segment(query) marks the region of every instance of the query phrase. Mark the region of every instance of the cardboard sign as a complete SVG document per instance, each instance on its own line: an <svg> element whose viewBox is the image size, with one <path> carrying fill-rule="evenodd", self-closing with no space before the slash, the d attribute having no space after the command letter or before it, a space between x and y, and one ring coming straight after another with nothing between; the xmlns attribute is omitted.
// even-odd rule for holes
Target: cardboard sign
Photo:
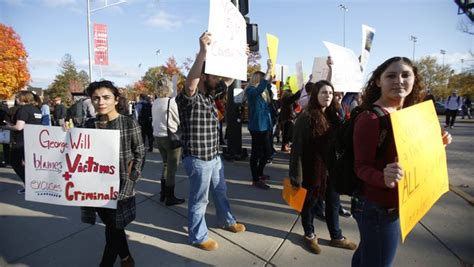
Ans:
<svg viewBox="0 0 474 267"><path fill-rule="evenodd" d="M26 124L24 129L25 141L25 172L26 176L25 187L25 200L61 205L116 208L119 186L119 162L120 130L106 130L75 128L65 131L60 127L49 127Z"/></svg>
<svg viewBox="0 0 474 267"><path fill-rule="evenodd" d="M374 37L375 33L375 29L372 28L366 25L362 25L362 46L360 62L361 68L363 73L365 71L368 61L373 42Z"/></svg>
<svg viewBox="0 0 474 267"><path fill-rule="evenodd" d="M314 59L312 73L312 77L311 82L315 83L318 81L322 80L326 80L329 72L329 68L327 65L327 57L315 57Z"/></svg>
<svg viewBox="0 0 474 267"><path fill-rule="evenodd" d="M271 76L275 75L275 69L278 51L279 40L276 36L267 33L266 35L267 39L267 49L270 60L271 58L272 64Z"/></svg>
<svg viewBox="0 0 474 267"><path fill-rule="evenodd" d="M301 187L300 187L296 189L291 185L289 177L285 177L283 182L284 188L283 186L282 196L288 205L299 212L301 212L302 208L303 208L304 202L306 196L307 190Z"/></svg>
<svg viewBox="0 0 474 267"><path fill-rule="evenodd" d="M352 50L339 46L335 44L323 41L324 45L328 48L329 53L333 60L332 71L332 76L331 81L334 87L336 92L360 92L363 85L363 78L359 61Z"/></svg>
<svg viewBox="0 0 474 267"><path fill-rule="evenodd" d="M247 81L247 56L246 51L247 47L246 32L246 24L245 20L237 8L230 1L222 0L210 0L210 6L208 30L212 35L212 41L210 46L206 55L206 62L205 73L225 77Z"/></svg>
<svg viewBox="0 0 474 267"><path fill-rule="evenodd" d="M402 240L404 240L408 234L423 217L440 197L449 190L446 154L445 148L442 142L440 125L433 105L431 101L427 101L390 114L397 151L399 161L404 171L404 176L398 184L398 188L400 221Z"/></svg>

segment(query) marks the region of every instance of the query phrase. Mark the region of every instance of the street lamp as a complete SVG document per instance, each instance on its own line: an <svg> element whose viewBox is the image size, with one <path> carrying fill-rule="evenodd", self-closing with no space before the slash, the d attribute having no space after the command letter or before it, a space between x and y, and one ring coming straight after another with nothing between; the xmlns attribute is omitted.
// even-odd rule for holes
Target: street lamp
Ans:
<svg viewBox="0 0 474 267"><path fill-rule="evenodd" d="M159 56L161 53L161 49L158 49L155 54L156 54L157 58L157 68L159 65Z"/></svg>
<svg viewBox="0 0 474 267"><path fill-rule="evenodd" d="M339 7L342 11L343 9L343 45L345 48L345 14L348 10L348 9L344 4L340 4Z"/></svg>
<svg viewBox="0 0 474 267"><path fill-rule="evenodd" d="M417 41L417 37L413 35L410 36L410 41L414 42L413 43L413 52L412 61L414 61L415 55L415 45Z"/></svg>
<svg viewBox="0 0 474 267"><path fill-rule="evenodd" d="M464 59L461 59L461 72L462 74L463 70Z"/></svg>
<svg viewBox="0 0 474 267"><path fill-rule="evenodd" d="M442 55L442 65L444 68L444 57L446 53L446 51L444 50L440 50L440 52Z"/></svg>
<svg viewBox="0 0 474 267"><path fill-rule="evenodd" d="M91 10L90 7L90 1L92 0L87 0L87 28L88 52L89 78L89 82L92 82L92 56L90 32L90 23L91 25L90 17L90 13L100 10L105 8L123 3L127 2L124 0L110 4L109 5L107 0L105 0L104 6Z"/></svg>

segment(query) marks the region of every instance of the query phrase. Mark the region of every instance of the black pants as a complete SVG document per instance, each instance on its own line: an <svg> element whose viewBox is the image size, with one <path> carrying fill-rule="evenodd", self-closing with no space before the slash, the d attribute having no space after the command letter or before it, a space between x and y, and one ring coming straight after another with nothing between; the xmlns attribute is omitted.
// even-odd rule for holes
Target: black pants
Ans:
<svg viewBox="0 0 474 267"><path fill-rule="evenodd" d="M293 121L287 121L283 124L282 135L282 147L287 144L289 144L292 140L293 132L293 128L294 124Z"/></svg>
<svg viewBox="0 0 474 267"><path fill-rule="evenodd" d="M122 259L123 259L130 255L127 241L125 231L124 229L116 228L115 224L116 214L116 210L103 208L98 208L97 212L99 216L106 226L105 231L106 244L104 250L102 259L100 265L102 267L112 267L118 255Z"/></svg>
<svg viewBox="0 0 474 267"><path fill-rule="evenodd" d="M264 168L271 156L272 152L270 142L272 131L250 131L252 138L251 151L250 164L252 176L253 181L258 181L260 176L262 176Z"/></svg>
<svg viewBox="0 0 474 267"><path fill-rule="evenodd" d="M454 126L454 125L458 111L456 110L452 110L446 109L446 126Z"/></svg>
<svg viewBox="0 0 474 267"><path fill-rule="evenodd" d="M141 124L142 130L141 132L144 145L146 144L146 141L144 140L148 139L148 145L149 149L153 149L153 143L154 139L153 132L153 128L150 121L150 123L147 123Z"/></svg>
<svg viewBox="0 0 474 267"><path fill-rule="evenodd" d="M13 146L11 149L10 159L11 161L11 165L16 174L19 176L23 183L25 183L25 170L24 161L25 157L24 150L24 146Z"/></svg>

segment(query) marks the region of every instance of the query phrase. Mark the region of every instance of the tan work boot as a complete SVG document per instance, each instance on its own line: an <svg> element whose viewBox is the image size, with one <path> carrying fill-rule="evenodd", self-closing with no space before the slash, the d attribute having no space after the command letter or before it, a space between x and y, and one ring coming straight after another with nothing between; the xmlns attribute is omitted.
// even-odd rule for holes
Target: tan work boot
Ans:
<svg viewBox="0 0 474 267"><path fill-rule="evenodd" d="M246 229L245 225L240 223L236 223L234 224L223 228L226 230L234 233L244 232Z"/></svg>
<svg viewBox="0 0 474 267"><path fill-rule="evenodd" d="M212 251L218 249L218 243L214 240L210 238L207 239L207 240L200 243L196 243L192 245L195 246L201 249L208 251Z"/></svg>
<svg viewBox="0 0 474 267"><path fill-rule="evenodd" d="M304 240L310 251L316 254L320 254L321 252L321 250L317 242L317 238L314 234L310 237L304 236Z"/></svg>
<svg viewBox="0 0 474 267"><path fill-rule="evenodd" d="M345 249L354 250L357 248L357 245L353 242L349 240L345 237L344 236L341 240L333 239L330 241L329 245L334 247L341 248Z"/></svg>

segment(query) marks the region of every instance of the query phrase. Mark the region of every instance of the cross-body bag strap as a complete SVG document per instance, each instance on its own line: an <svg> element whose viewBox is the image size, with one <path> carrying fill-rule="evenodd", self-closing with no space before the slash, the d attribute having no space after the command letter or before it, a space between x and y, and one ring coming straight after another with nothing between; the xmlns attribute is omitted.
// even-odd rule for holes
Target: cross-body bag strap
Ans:
<svg viewBox="0 0 474 267"><path fill-rule="evenodd" d="M169 130L169 110L170 102L171 98L169 98L167 106L167 130Z"/></svg>

